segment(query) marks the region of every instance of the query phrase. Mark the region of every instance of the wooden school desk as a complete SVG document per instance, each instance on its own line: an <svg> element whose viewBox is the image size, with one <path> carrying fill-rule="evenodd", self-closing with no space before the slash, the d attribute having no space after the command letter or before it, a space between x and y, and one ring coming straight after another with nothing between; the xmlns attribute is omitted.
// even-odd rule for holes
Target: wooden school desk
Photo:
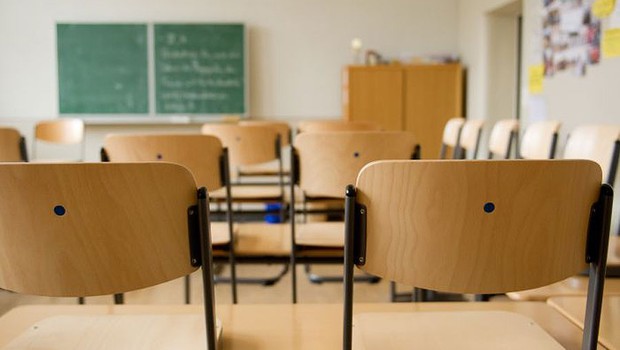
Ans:
<svg viewBox="0 0 620 350"><path fill-rule="evenodd" d="M609 349L620 349L620 296L605 296L603 300L600 326L599 343ZM547 302L583 330L584 325L584 321L586 298L579 296L572 296L568 297L551 297Z"/></svg>
<svg viewBox="0 0 620 350"><path fill-rule="evenodd" d="M217 305L217 318L222 322L223 331L220 346L227 350L250 349L258 350L263 349L342 349L342 317L343 307L339 304L238 305ZM545 303L535 302L501 302L475 303L443 302L437 303L360 304L354 306L354 313L369 312L405 312L428 311L500 310L520 313L533 319L546 331L567 349L580 349L582 330ZM180 314L197 315L203 312L202 306L198 305L30 305L16 307L0 318L0 347L4 346L39 321L55 315L82 315L129 314L152 315L157 314L176 315ZM204 333L195 332L197 337L204 337Z"/></svg>

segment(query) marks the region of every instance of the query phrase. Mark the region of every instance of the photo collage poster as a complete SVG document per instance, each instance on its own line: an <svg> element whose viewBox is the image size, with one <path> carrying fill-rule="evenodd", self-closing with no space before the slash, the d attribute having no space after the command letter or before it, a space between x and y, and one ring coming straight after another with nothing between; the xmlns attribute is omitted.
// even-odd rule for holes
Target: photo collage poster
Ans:
<svg viewBox="0 0 620 350"><path fill-rule="evenodd" d="M600 63L601 51L601 21L591 12L593 0L544 0L543 25L543 46L544 76L549 77L563 71L571 71L577 75L582 76L586 74L586 66Z"/></svg>

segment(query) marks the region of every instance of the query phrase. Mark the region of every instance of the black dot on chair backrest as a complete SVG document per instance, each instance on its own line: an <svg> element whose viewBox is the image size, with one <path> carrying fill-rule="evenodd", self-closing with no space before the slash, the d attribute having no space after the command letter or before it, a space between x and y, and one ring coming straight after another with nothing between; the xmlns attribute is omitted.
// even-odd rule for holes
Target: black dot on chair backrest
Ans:
<svg viewBox="0 0 620 350"><path fill-rule="evenodd" d="M157 159L159 160L163 159L163 155L158 153L156 156Z"/></svg>
<svg viewBox="0 0 620 350"><path fill-rule="evenodd" d="M53 208L54 213L58 216L64 216L66 212L66 210L63 205L58 205Z"/></svg>
<svg viewBox="0 0 620 350"><path fill-rule="evenodd" d="M356 158L358 158L360 154L359 152L354 152L353 156Z"/></svg>
<svg viewBox="0 0 620 350"><path fill-rule="evenodd" d="M486 213L492 213L495 209L495 207L494 203L490 202L486 202L488 203L485 203L483 208Z"/></svg>

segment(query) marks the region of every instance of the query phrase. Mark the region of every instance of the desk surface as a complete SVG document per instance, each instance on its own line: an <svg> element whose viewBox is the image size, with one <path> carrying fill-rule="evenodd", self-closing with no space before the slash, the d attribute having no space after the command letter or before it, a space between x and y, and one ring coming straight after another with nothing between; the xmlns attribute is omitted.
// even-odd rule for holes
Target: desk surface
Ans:
<svg viewBox="0 0 620 350"><path fill-rule="evenodd" d="M228 350L245 349L340 349L342 345L342 305L336 304L259 305L242 305L217 305L217 315L223 326L223 332L221 340L223 348ZM580 349L582 330L545 303L530 302L448 303L355 304L353 312L396 312L474 310L500 310L516 312L532 318L561 344L568 349ZM29 305L15 308L0 318L0 347L5 345L36 322L51 316L60 315L150 314L195 314L202 313L202 306L198 305L61 305Z"/></svg>
<svg viewBox="0 0 620 350"><path fill-rule="evenodd" d="M603 300L602 312L599 333L599 342L609 349L620 349L620 296L605 296ZM559 311L583 330L584 324L586 297L574 297L553 297L548 300L548 303Z"/></svg>

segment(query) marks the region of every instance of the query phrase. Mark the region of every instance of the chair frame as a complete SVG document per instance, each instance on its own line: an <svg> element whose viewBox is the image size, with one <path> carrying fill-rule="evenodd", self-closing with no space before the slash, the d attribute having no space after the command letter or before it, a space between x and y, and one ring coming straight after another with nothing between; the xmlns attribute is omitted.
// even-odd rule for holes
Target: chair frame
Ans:
<svg viewBox="0 0 620 350"><path fill-rule="evenodd" d="M290 149L290 158L291 164L290 169L290 185L291 201L289 207L289 211L291 230L291 252L290 259L292 286L292 302L297 304L297 279L296 266L301 263L323 263L327 264L336 263L342 263L342 257L321 257L317 258L296 256L300 250L300 246L296 242L296 233L295 214L336 214L341 215L345 213L344 208L329 209L306 209L306 203L313 201L321 201L339 199L337 198L320 196L316 197L309 197L303 194L303 209L299 210L296 209L295 200L296 185L298 185L300 180L300 168L299 153L293 144ZM421 151L420 145L416 143L411 151L410 159L420 159ZM340 281L341 277L312 277L311 281L319 282L330 281ZM363 276L358 280L370 282L377 282L378 278L371 276ZM372 133L381 132L379 131L365 131ZM336 134L339 132L326 132L332 134ZM305 272L309 272L308 268Z"/></svg>
<svg viewBox="0 0 620 350"><path fill-rule="evenodd" d="M609 175L608 173L607 183L613 186L614 184L617 173L619 163L620 155L620 140L616 140L614 144L612 159L610 164Z"/></svg>
<svg viewBox="0 0 620 350"><path fill-rule="evenodd" d="M597 202L593 204L590 216L590 222L588 227L585 260L589 265L589 281L582 347L584 349L596 349L597 345L606 269L606 265L613 197L613 189L607 184L602 184ZM345 191L345 259L344 292L345 296L344 309L343 349L352 349L353 301L353 274L355 265L360 266L365 265L366 229L367 212L365 206L357 202L357 192L355 186L349 184Z"/></svg>
<svg viewBox="0 0 620 350"><path fill-rule="evenodd" d="M227 147L222 147L222 152L219 157L220 180L226 189L226 221L228 225L229 235L229 243L226 244L224 248L228 251L228 262L231 267L231 278L230 278L232 298L233 304L237 304L238 300L236 268L236 258L234 249L233 220L233 215L231 195L230 172L229 168L228 151ZM184 298L186 304L190 304L191 300L191 285L189 276L186 276L184 281L185 289L185 294ZM110 162L110 158L104 146L100 151L101 162ZM122 293L114 296L116 304L121 304L125 301ZM83 303L83 299L80 299L80 303Z"/></svg>
<svg viewBox="0 0 620 350"><path fill-rule="evenodd" d="M280 189L280 194L278 198L254 198L232 197L232 202L237 203L257 203L276 202L280 203L283 208L285 204L284 180L282 156L281 135L273 128L275 136L274 143L274 158L270 160L277 160L278 164L278 178L277 185ZM251 186L260 186L273 185L265 182L241 182L239 176L235 182L230 181L232 187ZM214 124L207 123L202 125L201 133L204 135L209 135L217 137L221 139L223 145L228 148L222 137L215 131L205 131L205 129L211 126L216 127L218 126ZM236 127L259 128L265 128L272 129L266 124L240 124ZM239 210L234 212L240 215L247 214L261 214L265 213L264 209L260 211L244 210ZM279 211L280 220L284 222L285 216L285 209ZM239 165L252 165L250 164L236 164ZM237 175L241 176L241 173L237 172ZM211 199L216 203L219 201Z"/></svg>

